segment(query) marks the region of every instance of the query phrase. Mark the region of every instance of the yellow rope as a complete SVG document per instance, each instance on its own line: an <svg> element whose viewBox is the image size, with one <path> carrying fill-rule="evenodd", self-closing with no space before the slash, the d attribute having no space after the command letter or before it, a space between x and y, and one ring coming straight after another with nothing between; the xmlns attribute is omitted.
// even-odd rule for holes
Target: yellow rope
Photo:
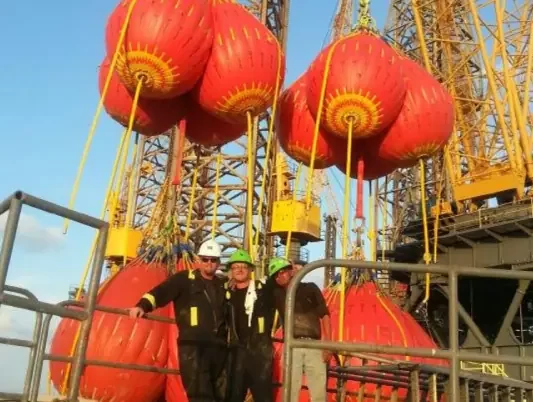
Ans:
<svg viewBox="0 0 533 402"><path fill-rule="evenodd" d="M133 220L135 201L134 183L135 179L134 169L135 163L137 157L139 136L137 133L136 135L132 155L131 170L128 182L127 210L126 215L125 227L131 228L133 224ZM125 266L127 262L127 258L126 253L123 257L123 265Z"/></svg>
<svg viewBox="0 0 533 402"><path fill-rule="evenodd" d="M194 170L191 189L191 193L188 208L188 212L186 220L185 237L185 243L187 243L189 239L189 232L191 224L192 214L196 191L198 175L198 166L196 166Z"/></svg>
<svg viewBox="0 0 533 402"><path fill-rule="evenodd" d="M138 142L138 133L135 138L133 149L131 166L130 175L128 179L128 188L126 212L125 227L131 227L132 215L133 215L134 195L134 166L135 160L137 156ZM132 132L136 114L141 89L144 80L140 80L137 85L129 118L128 125L126 132L126 136L129 137ZM125 254L123 257L123 265L125 266L127 262L127 258ZM122 183L123 176L120 183L119 181L119 187L118 194L120 194L120 190ZM127 158L123 158L123 166L125 167Z"/></svg>
<svg viewBox="0 0 533 402"><path fill-rule="evenodd" d="M314 168L318 139L318 137L323 109L327 84L331 63L334 52L336 48L341 41L336 41L331 47L328 52L322 81L315 125L313 135L313 140L311 154L311 158L308 171L308 184L306 196L306 208L309 209L311 205L311 197L313 177ZM353 34L346 36L348 37L353 35Z"/></svg>
<svg viewBox="0 0 533 402"><path fill-rule="evenodd" d="M131 134L132 130L135 119L135 115L141 87L142 87L142 79L138 84L136 90L129 118L129 121L127 129L124 135L127 139ZM70 376L71 364L67 362L67 367L66 367L61 388L61 394L64 395L67 387ZM76 349L79 338L81 328L81 324L77 329L77 331L70 352L69 357L72 357ZM85 271L81 277L85 279L87 275ZM131 179L133 173L130 177L130 187L132 183ZM124 266L126 262L126 257L124 257ZM88 272L89 265L87 265L86 269ZM123 152L123 160L125 160L124 156ZM95 252L91 249L92 253ZM84 279L83 283L86 281Z"/></svg>
<svg viewBox="0 0 533 402"><path fill-rule="evenodd" d="M441 201L443 188L444 172L444 165L441 168L441 176L438 183L436 205L435 209L434 228L433 251L433 262L437 264L438 243L439 221L441 210Z"/></svg>
<svg viewBox="0 0 533 402"><path fill-rule="evenodd" d="M400 333L402 340L403 346L407 348L408 346L406 335L404 329L402 325L396 316L390 309L382 299L380 292L378 292L377 295L377 299L382 307L388 314L394 322L400 332ZM410 360L410 356L405 356L405 360L408 361Z"/></svg>
<svg viewBox="0 0 533 402"><path fill-rule="evenodd" d="M255 257L253 250L254 249L253 244L253 211L252 212L253 204L254 180L253 157L254 135L252 115L249 111L246 113L247 121L247 167L248 173L247 183L246 226L248 241L247 249L253 261Z"/></svg>
<svg viewBox="0 0 533 402"><path fill-rule="evenodd" d="M419 161L420 171L420 183L422 215L423 226L424 240L424 254L423 258L426 265L429 265L431 261L431 257L429 241L429 233L427 215L426 197L425 188L425 169L424 162L421 158ZM422 304L427 303L430 297L430 274L426 272L425 277L425 295Z"/></svg>
<svg viewBox="0 0 533 402"><path fill-rule="evenodd" d="M119 53L122 48L130 18L137 0L132 0L128 8L121 30L119 38L117 42L115 51L113 55L99 101L88 135L83 151L70 198L68 206L69 209L73 209L80 183L81 178L88 155L96 129L103 105L117 61ZM66 234L68 230L69 220L65 219L63 228L63 232Z"/></svg>
<svg viewBox="0 0 533 402"><path fill-rule="evenodd" d="M346 258L348 251L348 243L349 225L350 221L349 216L350 199L351 169L353 133L353 119L350 119L348 129L348 136L347 153L345 174L344 204L342 234L342 258ZM339 311L339 321L338 334L339 342L343 340L344 332L346 285L346 281L347 271L346 267L341 267L341 295ZM341 356L341 364L343 359Z"/></svg>
<svg viewBox="0 0 533 402"><path fill-rule="evenodd" d="M114 162L113 161L112 172L107 187L104 200L100 214L100 219L103 220L105 216L109 203L112 190L117 174L119 161L124 151L127 135L127 130L124 130L119 146L117 150ZM79 300L87 278L96 247L98 237L98 233L95 233L90 250L90 254L79 282L78 289L75 296L75 300Z"/></svg>
<svg viewBox="0 0 533 402"><path fill-rule="evenodd" d="M214 200L212 221L211 236L212 239L215 239L216 235L217 221L218 199L219 195L219 184L221 165L221 161L222 159L220 151L217 156L216 168L215 189Z"/></svg>
<svg viewBox="0 0 533 402"><path fill-rule="evenodd" d="M274 125L276 118L278 100L281 87L282 50L278 41L276 39L276 43L278 48L277 73L277 77L273 101L271 119L270 117L267 139L264 168L262 176L260 193L259 197L258 210L256 230L254 243L257 247L259 243L259 237L261 225L261 218L262 212L266 189L267 175L269 171L269 163L274 131Z"/></svg>

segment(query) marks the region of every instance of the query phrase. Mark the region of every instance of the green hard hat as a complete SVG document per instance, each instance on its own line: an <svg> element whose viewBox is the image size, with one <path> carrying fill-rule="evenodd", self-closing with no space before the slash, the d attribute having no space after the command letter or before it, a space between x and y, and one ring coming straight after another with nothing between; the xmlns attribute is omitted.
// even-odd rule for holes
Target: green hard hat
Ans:
<svg viewBox="0 0 533 402"><path fill-rule="evenodd" d="M250 254L246 251L242 249L239 249L232 253L229 259L226 264L226 268L229 269L233 263L244 263L249 265L250 267L254 267Z"/></svg>
<svg viewBox="0 0 533 402"><path fill-rule="evenodd" d="M271 277L273 276L277 273L285 268L287 268L291 266L291 262L284 258L279 257L275 257L270 261L268 269L270 278Z"/></svg>

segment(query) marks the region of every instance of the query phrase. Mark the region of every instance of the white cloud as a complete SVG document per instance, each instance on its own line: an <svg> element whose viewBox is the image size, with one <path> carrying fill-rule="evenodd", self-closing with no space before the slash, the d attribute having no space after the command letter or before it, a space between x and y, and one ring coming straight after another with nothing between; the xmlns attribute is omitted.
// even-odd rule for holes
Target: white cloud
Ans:
<svg viewBox="0 0 533 402"><path fill-rule="evenodd" d="M11 316L11 310L10 312L6 307L0 309L0 333L5 334L10 331L11 331L14 326L12 314Z"/></svg>
<svg viewBox="0 0 533 402"><path fill-rule="evenodd" d="M22 213L19 222L16 239L16 245L20 244L27 251L38 253L47 252L61 247L65 239L62 233L61 228L57 227L51 227L43 226L37 219L32 216ZM3 237L5 226L7 221L8 213L0 214L0 237Z"/></svg>
<svg viewBox="0 0 533 402"><path fill-rule="evenodd" d="M0 361L0 370L3 374L0 377L0 391L5 392L13 392L18 393L22 391L25 376L28 365L29 349L21 347L4 345L0 344L0 355L2 358ZM1 305L0 310L0 335L4 337L20 339L31 341L33 336L35 321L35 313ZM46 380L48 376L48 363L45 362L43 373L40 386L40 393L43 393L46 388ZM59 322L59 318L54 318L51 323L49 335L47 341L48 348L51 342L52 337Z"/></svg>

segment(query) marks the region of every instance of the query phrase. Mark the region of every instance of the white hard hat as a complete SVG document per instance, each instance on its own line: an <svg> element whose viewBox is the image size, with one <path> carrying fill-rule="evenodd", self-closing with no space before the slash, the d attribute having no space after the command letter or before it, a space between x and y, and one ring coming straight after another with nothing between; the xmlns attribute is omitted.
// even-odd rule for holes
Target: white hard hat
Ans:
<svg viewBox="0 0 533 402"><path fill-rule="evenodd" d="M212 240L206 240L200 247L198 252L198 256L202 257L208 257L221 258L221 248L220 246L216 241Z"/></svg>

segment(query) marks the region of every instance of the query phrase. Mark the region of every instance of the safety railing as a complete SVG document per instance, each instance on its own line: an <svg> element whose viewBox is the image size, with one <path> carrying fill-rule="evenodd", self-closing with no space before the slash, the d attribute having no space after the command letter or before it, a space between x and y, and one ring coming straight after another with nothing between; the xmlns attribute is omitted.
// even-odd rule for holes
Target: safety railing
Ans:
<svg viewBox="0 0 533 402"><path fill-rule="evenodd" d="M450 362L449 373L446 389L446 400L450 402L460 402L460 362L465 361L492 364L510 364L528 366L533 366L533 357L487 354L477 352L459 351L458 310L458 277L467 276L519 280L533 280L533 272L517 271L509 271L447 265L418 265L410 264L365 262L350 260L339 260L331 259L312 262L296 272L288 288L286 299L285 320L286 324L284 337L285 341L283 360L283 402L295 402L290 400L291 383L292 351L296 348L304 348L326 350L340 354L346 355L350 353L364 353L398 355L430 358L445 359ZM294 310L297 286L308 273L327 266L344 267L351 270L382 270L437 274L447 276L448 281L449 323L449 349L434 349L410 347L400 347L370 344L301 339L294 338ZM529 384L512 381L506 387L513 390L507 392L511 400L520 401L525 390L526 401L533 401L533 388Z"/></svg>
<svg viewBox="0 0 533 402"><path fill-rule="evenodd" d="M0 344L21 347L30 349L29 358L24 383L22 394L6 393L0 392L0 399L18 399L23 401L27 401L30 395L34 374L37 350L40 339L42 323L42 313L38 311L36 313L36 318L32 335L32 340L30 341L24 339L16 338L0 337ZM23 296L30 301L37 304L38 300L32 292L22 288L6 285L3 290L10 293L16 293Z"/></svg>
<svg viewBox="0 0 533 402"><path fill-rule="evenodd" d="M104 254L107 240L108 224L103 221L82 213L77 212L22 192L18 191L0 203L0 215L8 212L0 254L0 305L6 305L36 312L70 318L81 321L80 338L76 352L76 356L84 356L87 348L89 334L91 329L92 319L87 319L93 315L98 287L104 264ZM91 270L85 309L78 311L73 311L57 305L13 295L6 293L6 280L22 209L24 205L65 218L98 230L98 236L95 256ZM72 369L72 386L69 391L68 399L73 400L77 397L81 375L83 369L82 358L75 360Z"/></svg>
<svg viewBox="0 0 533 402"><path fill-rule="evenodd" d="M42 333L37 350L35 361L35 365L34 384L38 385L32 388L31 398L30 401L37 401L38 395L38 387L42 374L45 360L70 363L74 363L77 359L84 367L89 365L121 369L148 372L155 372L165 374L179 374L179 370L175 369L161 368L153 366L100 360L91 360L79 355L67 356L50 354L46 353L46 348L50 325L53 315L50 314L45 316L42 325ZM127 316L129 312L127 309L122 309L95 305L94 311L99 311L112 314ZM169 324L175 324L175 321L169 318L159 316L152 314L146 314L143 319L161 322ZM84 303L72 300L68 300L57 304L63 308L70 307L75 307L82 308Z"/></svg>
<svg viewBox="0 0 533 402"><path fill-rule="evenodd" d="M86 359L86 354L94 313L96 311L122 315L128 315L128 310L100 306L96 306L96 297L104 265L104 255L108 231L108 223L84 214L73 211L58 205L19 191L0 203L0 215L9 211L0 252L0 306L5 305L36 312L37 316L32 341L12 338L0 337L0 343L10 345L30 348L30 355L22 394L0 393L0 400L15 400L23 402L31 401L36 402L38 398L39 387L45 359L72 363L72 367L67 398L70 401L78 400L81 375L85 366L92 365L140 371L179 374L177 370L141 365ZM28 290L5 285L21 212L24 204L35 208L79 223L99 230L96 250L84 303L70 300L55 304L40 301ZM53 316L68 318L80 321L80 338L73 356L62 356L47 354L46 349L50 324ZM173 323L171 319L148 314L145 319ZM7 293L18 293L25 297L16 296ZM67 307L78 307L73 309Z"/></svg>

